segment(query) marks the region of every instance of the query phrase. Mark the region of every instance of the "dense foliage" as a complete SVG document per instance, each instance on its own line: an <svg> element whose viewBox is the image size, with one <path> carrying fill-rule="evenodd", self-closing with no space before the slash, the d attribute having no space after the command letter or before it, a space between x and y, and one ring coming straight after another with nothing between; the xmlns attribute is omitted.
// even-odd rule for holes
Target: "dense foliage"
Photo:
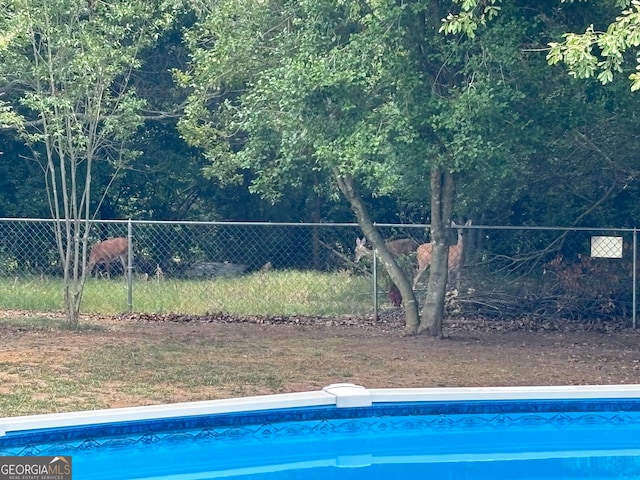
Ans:
<svg viewBox="0 0 640 480"><path fill-rule="evenodd" d="M456 215L494 224L636 225L640 216L636 162L638 100L624 76L634 75L635 63L622 61L637 45L637 2L519 2L343 2L213 1L193 3L170 19L171 28L163 29L157 42L143 47L132 79L142 123L127 150L136 153L126 163L108 162L95 165L91 202L101 218L200 219L343 221L353 218L331 179L331 165L347 166L360 182L361 192L375 221L429 221L429 163L439 157L457 172ZM42 173L17 130L15 115L27 108L22 92L29 89L29 71L19 66L20 2L5 2L2 8L0 99L2 126L0 133L0 216L50 216ZM548 65L547 56L554 62L565 59L576 77L600 74L600 80L575 80L561 67ZM64 2L32 1L32 7L62 8ZM212 109L228 115L214 119L206 112ZM185 99L190 93L192 100L183 117ZM597 42L602 53L586 47ZM245 111L235 110L241 97ZM184 121L181 133L176 128L181 117ZM579 55L579 46L590 55ZM619 69L624 75L609 75Z"/></svg>

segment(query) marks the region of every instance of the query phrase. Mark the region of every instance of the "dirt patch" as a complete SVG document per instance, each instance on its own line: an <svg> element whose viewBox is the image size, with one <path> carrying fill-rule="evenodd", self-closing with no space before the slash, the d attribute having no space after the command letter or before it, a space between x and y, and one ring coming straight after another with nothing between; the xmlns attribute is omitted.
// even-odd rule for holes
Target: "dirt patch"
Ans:
<svg viewBox="0 0 640 480"><path fill-rule="evenodd" d="M6 397L0 408L3 415L90 408L117 407L312 390L337 382L350 382L372 388L403 387L557 385L640 383L640 333L612 323L546 325L540 322L510 322L450 321L445 324L445 338L440 340L424 336L404 337L401 319L391 317L379 322L364 318L290 318L234 317L218 315L202 317L159 316L101 317L83 319L97 327L80 331L57 329L31 329L0 321L0 397ZM8 401L20 392L23 397Z"/></svg>

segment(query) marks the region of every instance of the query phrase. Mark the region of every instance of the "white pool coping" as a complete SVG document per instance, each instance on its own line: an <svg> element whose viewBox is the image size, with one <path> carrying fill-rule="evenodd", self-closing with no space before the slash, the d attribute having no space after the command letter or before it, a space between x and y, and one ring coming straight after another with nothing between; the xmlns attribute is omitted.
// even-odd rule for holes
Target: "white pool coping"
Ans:
<svg viewBox="0 0 640 480"><path fill-rule="evenodd" d="M137 421L148 421L171 418L294 408L301 407L334 406L341 408L368 407L378 403L435 402L510 400L536 400L623 399L640 398L640 385L600 385L554 386L490 387L421 388L368 389L362 386L348 383L337 383L316 391L171 404L23 416L0 418L0 437L13 433L32 430Z"/></svg>

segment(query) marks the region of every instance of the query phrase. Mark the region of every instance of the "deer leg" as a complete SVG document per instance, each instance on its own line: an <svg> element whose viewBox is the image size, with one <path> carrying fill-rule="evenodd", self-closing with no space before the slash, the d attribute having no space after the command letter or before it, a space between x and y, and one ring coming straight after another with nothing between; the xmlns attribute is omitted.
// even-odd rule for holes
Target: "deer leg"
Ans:
<svg viewBox="0 0 640 480"><path fill-rule="evenodd" d="M418 269L418 270L413 280L412 289L415 290L417 283L422 273L422 270Z"/></svg>
<svg viewBox="0 0 640 480"><path fill-rule="evenodd" d="M457 269L456 270L452 270L450 273L450 280L452 285L454 285L456 290L460 290L460 271L461 270Z"/></svg>
<svg viewBox="0 0 640 480"><path fill-rule="evenodd" d="M429 265L425 265L424 267L419 267L417 272L414 278L412 287L415 291L418 281L422 275Z"/></svg>

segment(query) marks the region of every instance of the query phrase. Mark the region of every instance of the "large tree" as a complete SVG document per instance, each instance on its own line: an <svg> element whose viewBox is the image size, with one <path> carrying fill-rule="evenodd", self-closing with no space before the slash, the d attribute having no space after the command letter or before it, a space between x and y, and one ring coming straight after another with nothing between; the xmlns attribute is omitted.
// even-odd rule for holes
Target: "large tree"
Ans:
<svg viewBox="0 0 640 480"><path fill-rule="evenodd" d="M54 224L55 237L64 274L64 306L70 322L77 324L84 284L87 247L92 217L91 202L92 175L95 161L107 161L117 166L126 161L129 154L128 141L142 122L140 110L143 104L130 86L131 72L139 66L141 51L154 43L158 36L172 21L175 3L136 1L87 2L83 0L9 0L0 5L0 31L5 32L0 41L0 89L5 95L3 99L11 108L12 117L4 124L15 129L31 147L34 160L39 162L46 179L46 191Z"/></svg>
<svg viewBox="0 0 640 480"><path fill-rule="evenodd" d="M182 81L195 89L181 131L193 143L204 148L214 163L210 170L223 178L247 167L256 173L253 189L271 197L281 194L284 185L300 183L305 175L312 172L324 178L332 178L352 205L365 234L378 250L382 261L405 298L410 328L416 330L418 322L417 304L407 280L375 229L360 196L358 184L366 182L378 191L389 187L397 176L379 160L384 154L395 154L388 146L402 142L403 121L391 93L386 97L381 76L388 77L379 60L382 37L371 43L361 36L372 34L362 17L366 13L330 2L218 2L204 16L191 37L195 70Z"/></svg>
<svg viewBox="0 0 640 480"><path fill-rule="evenodd" d="M193 91L181 131L190 142L204 148L212 162L211 171L222 177L232 177L238 170L251 169L256 175L253 188L267 195L277 195L284 184L295 184L305 172L315 172L332 180L351 205L359 223L404 298L407 334L425 331L440 336L447 275L448 230L454 210L456 175L479 165L491 164L501 150L500 118L508 108L506 102L493 102L501 87L486 73L486 62L469 63L470 56L483 53L483 47L464 37L446 38L439 32L443 9L440 1L366 1L353 4L337 1L258 1L220 0L201 10L200 22L189 34L194 69L179 79ZM360 192L365 189L377 195L391 194L402 197L418 193L429 206L435 256L423 318L419 318L416 301L410 285L373 224Z"/></svg>

